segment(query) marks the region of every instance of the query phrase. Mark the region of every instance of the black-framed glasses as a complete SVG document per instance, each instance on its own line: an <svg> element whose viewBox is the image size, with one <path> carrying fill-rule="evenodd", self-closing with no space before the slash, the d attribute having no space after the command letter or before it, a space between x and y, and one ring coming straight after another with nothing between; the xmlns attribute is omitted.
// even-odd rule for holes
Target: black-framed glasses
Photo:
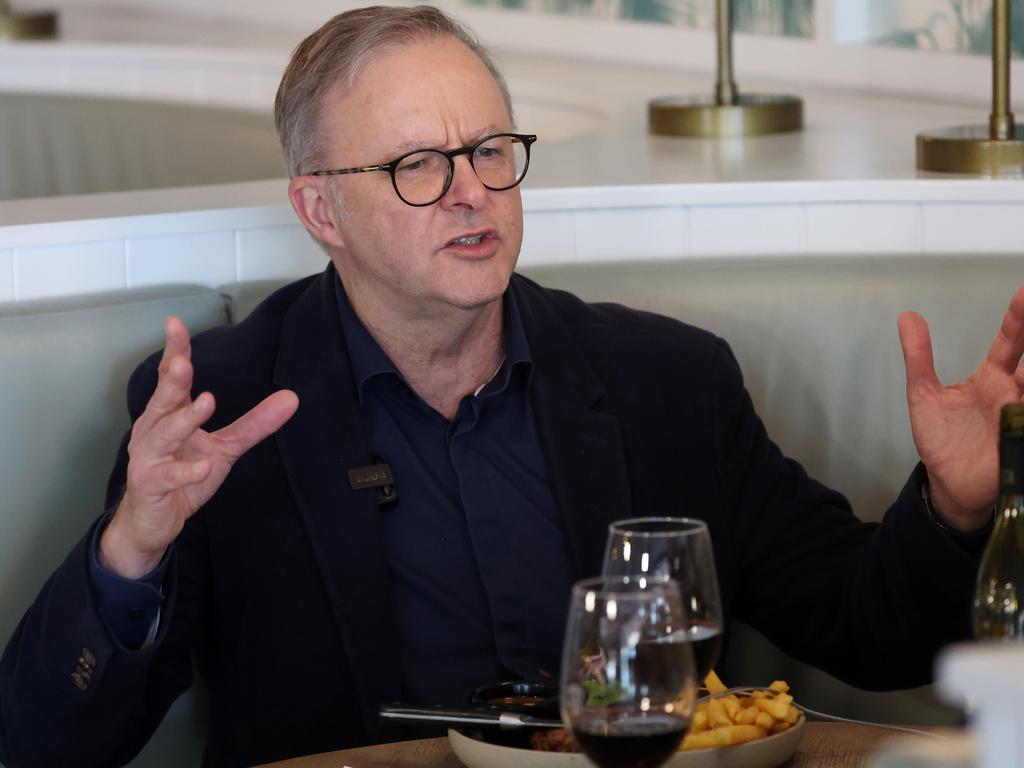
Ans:
<svg viewBox="0 0 1024 768"><path fill-rule="evenodd" d="M388 163L351 168L313 171L312 176L332 176L377 171L389 172L394 190L401 200L410 206L421 207L434 204L446 194L451 185L455 169L455 157L467 155L471 166L483 185L493 191L504 191L515 187L524 179L529 166L531 145L537 140L537 136L511 133L499 133L484 138L476 144L446 151L435 149L413 150Z"/></svg>

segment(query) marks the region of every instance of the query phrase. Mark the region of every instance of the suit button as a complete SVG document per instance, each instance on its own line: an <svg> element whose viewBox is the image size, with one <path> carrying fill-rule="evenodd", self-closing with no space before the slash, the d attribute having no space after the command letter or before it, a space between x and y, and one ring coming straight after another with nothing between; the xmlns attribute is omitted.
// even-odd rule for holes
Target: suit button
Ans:
<svg viewBox="0 0 1024 768"><path fill-rule="evenodd" d="M93 652L87 647L83 647L82 652L82 658L88 666L94 666L97 660Z"/></svg>
<svg viewBox="0 0 1024 768"><path fill-rule="evenodd" d="M76 687L83 691L87 689L89 684L88 680L84 677L77 671L71 674L71 677Z"/></svg>

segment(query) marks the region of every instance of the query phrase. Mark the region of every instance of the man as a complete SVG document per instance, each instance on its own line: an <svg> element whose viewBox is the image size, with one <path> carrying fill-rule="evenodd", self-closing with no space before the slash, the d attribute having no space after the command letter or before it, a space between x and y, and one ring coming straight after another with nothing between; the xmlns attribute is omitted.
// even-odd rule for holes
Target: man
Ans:
<svg viewBox="0 0 1024 768"><path fill-rule="evenodd" d="M300 219L331 257L327 271L279 290L240 324L190 338L180 321L168 319L164 352L138 368L128 389L133 423L112 475L106 514L52 577L21 623L0 664L0 757L7 765L119 765L141 748L175 696L190 684L193 651L212 692L207 765L245 765L384 739L375 712L383 700L461 703L475 686L510 676L541 680L556 675L569 584L600 569L607 522L633 512L702 509L712 530L724 605L792 653L862 686L909 686L927 681L936 649L967 634L970 591L995 498L997 407L1023 395L1024 290L1016 294L986 361L966 383L944 389L935 377L926 325L916 314L900 317L913 431L923 462L880 526L857 522L842 497L813 482L766 438L725 342L674 321L609 305L592 306L512 275L522 238L519 188L533 136L515 133L507 90L474 40L438 10L367 8L337 16L297 48L279 89L276 116L292 177L288 195ZM395 482L372 484L386 458ZM70 677L66 661L91 648Z"/></svg>

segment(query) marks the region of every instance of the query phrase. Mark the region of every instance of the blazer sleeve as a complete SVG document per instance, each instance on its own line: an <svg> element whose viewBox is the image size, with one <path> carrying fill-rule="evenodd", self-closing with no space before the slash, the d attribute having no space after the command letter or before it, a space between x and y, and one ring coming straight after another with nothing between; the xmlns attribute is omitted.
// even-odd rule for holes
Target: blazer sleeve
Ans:
<svg viewBox="0 0 1024 768"><path fill-rule="evenodd" d="M737 550L738 587L734 615L757 628L784 651L861 688L881 690L911 687L931 681L935 654L944 644L970 636L970 610L977 560L953 542L924 509L919 490L927 475L919 465L880 523L865 523L856 518L844 497L810 478L798 463L786 458L769 438L743 384L739 366L725 342L720 340L713 365L714 449L719 492L730 519Z"/></svg>
<svg viewBox="0 0 1024 768"><path fill-rule="evenodd" d="M201 525L189 526L189 535L180 537L169 562L160 627L154 642L140 651L124 647L103 622L89 578L89 550L96 528L105 521L98 519L47 582L18 625L0 660L0 761L8 768L39 768L75 765L84 768L125 764L137 754L159 724L173 700L190 686L192 679L190 651L203 615L203 570ZM129 409L133 422L143 410L156 383L156 362L152 358L135 370L128 387ZM129 435L124 436L108 486L107 510L116 508L124 483Z"/></svg>

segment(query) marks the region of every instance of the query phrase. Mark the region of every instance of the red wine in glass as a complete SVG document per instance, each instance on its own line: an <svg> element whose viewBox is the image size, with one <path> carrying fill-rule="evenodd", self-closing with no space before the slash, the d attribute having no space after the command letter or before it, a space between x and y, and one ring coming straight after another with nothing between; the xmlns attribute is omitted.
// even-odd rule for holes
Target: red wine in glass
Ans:
<svg viewBox="0 0 1024 768"><path fill-rule="evenodd" d="M659 768L674 754L682 740L694 709L696 682L693 646L685 632L686 624L678 584L666 576L625 576L590 579L573 585L563 652L560 701L561 717L588 758L600 768Z"/></svg>
<svg viewBox="0 0 1024 768"><path fill-rule="evenodd" d="M648 717L627 715L620 719L605 723L590 723L574 729L573 734L582 751L600 768L658 768L676 752L688 728L688 719L663 715Z"/></svg>

